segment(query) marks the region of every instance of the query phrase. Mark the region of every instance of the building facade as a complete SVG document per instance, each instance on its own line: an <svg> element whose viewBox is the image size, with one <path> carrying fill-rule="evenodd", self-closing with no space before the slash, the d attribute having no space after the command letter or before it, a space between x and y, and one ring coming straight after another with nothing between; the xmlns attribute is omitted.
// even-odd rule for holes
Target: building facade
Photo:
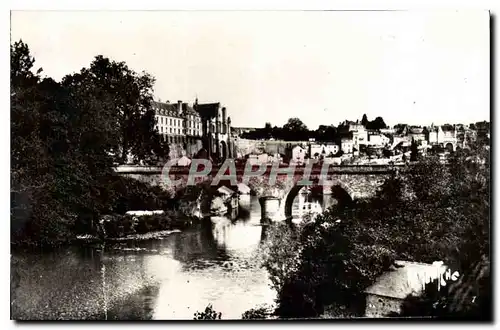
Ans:
<svg viewBox="0 0 500 330"><path fill-rule="evenodd" d="M457 145L457 131L455 126L448 125L438 126L431 125L428 131L428 136L427 140L430 145L439 145L448 149L455 150Z"/></svg>
<svg viewBox="0 0 500 330"><path fill-rule="evenodd" d="M226 107L221 107L220 103L198 104L197 98L193 105L179 101L177 103L163 102L153 102L153 107L155 111L155 128L162 137L164 142L171 144L191 144L201 140L204 149L206 149L211 157L222 158L233 157L233 153L231 139L231 119L227 116Z"/></svg>
<svg viewBox="0 0 500 330"><path fill-rule="evenodd" d="M167 101L166 103L160 102L153 102L153 107L155 111L156 123L155 127L166 143L182 143L191 142L202 137L201 118L188 103L184 103L180 100L176 104L172 104Z"/></svg>

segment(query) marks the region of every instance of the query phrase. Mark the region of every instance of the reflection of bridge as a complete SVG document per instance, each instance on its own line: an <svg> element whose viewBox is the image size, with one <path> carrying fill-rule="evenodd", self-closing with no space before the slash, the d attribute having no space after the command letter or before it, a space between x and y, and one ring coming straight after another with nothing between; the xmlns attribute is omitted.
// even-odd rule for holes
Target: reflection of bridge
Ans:
<svg viewBox="0 0 500 330"><path fill-rule="evenodd" d="M225 172L225 174L219 173L219 167L214 165L211 170L195 178L196 185L207 181L216 186L223 184L233 186L239 183L246 183L259 198L263 219L280 220L292 217L292 204L300 189L305 186L325 186L330 188L333 196L340 205L347 205L355 200L373 197L386 178L396 171L406 171L408 166L401 165L392 166L382 165L346 165L338 166L330 165L326 171L322 171L322 165L311 166L311 168L301 167L290 168L284 167L263 166L259 175L251 176L245 174L245 166L235 166L236 173ZM155 185L167 187L162 174L163 167L121 166L115 169L118 173ZM179 180L179 184L174 187L181 190L187 185L190 168L185 167L173 167L168 171L170 180ZM255 173L259 170L259 166L253 166L250 173ZM276 173L275 179L269 174Z"/></svg>

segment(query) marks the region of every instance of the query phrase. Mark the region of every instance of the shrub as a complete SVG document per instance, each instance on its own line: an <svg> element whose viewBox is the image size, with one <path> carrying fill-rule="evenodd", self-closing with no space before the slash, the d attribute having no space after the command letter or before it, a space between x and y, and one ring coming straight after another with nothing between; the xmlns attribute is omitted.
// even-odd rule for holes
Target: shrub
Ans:
<svg viewBox="0 0 500 330"><path fill-rule="evenodd" d="M222 315L220 312L216 312L213 308L211 304L209 304L205 309L203 312L196 312L194 315L194 320L220 320Z"/></svg>
<svg viewBox="0 0 500 330"><path fill-rule="evenodd" d="M316 218L314 222L295 230L279 225L271 229L265 264L273 284L278 293L278 303L277 314L281 317L304 317L319 316L327 305L331 304L354 307L358 314L362 312L362 297L364 289L371 284L398 259L430 263L442 259L446 264L456 267L462 273L489 251L489 166L465 166L456 162L446 166L432 159L425 159L412 172L390 177L375 199L356 203L350 209L332 208Z"/></svg>
<svg viewBox="0 0 500 330"><path fill-rule="evenodd" d="M261 307L254 308L244 312L242 315L242 319L265 319L269 317L272 313L268 307L263 306Z"/></svg>

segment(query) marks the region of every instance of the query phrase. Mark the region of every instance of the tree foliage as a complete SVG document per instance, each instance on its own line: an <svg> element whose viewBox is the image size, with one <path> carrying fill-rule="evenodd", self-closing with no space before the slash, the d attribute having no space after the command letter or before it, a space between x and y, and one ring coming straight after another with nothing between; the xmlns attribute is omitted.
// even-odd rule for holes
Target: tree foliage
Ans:
<svg viewBox="0 0 500 330"><path fill-rule="evenodd" d="M199 312L199 311L194 314L194 320L220 320L222 315L220 312L216 312L213 308L211 304L209 304L205 309L203 312Z"/></svg>
<svg viewBox="0 0 500 330"><path fill-rule="evenodd" d="M481 257L489 254L489 154L485 146L478 146L470 150L463 150L456 153L447 165L432 157L422 159L407 172L396 173L383 184L377 196L371 200L358 202L349 208L341 209L334 206L316 218L314 222L294 230L279 225L272 230L266 265L270 273L271 280L278 293L278 303L277 314L281 317L308 317L322 315L325 305L348 306L352 309L344 312L362 316L362 294L365 288L370 285L398 259L429 263L440 259L461 273L466 273Z"/></svg>
<svg viewBox="0 0 500 330"><path fill-rule="evenodd" d="M110 212L114 207L116 193L111 191L115 178L112 167L130 150L134 150L137 157L145 158L153 153L161 157L163 150L153 139L157 133L152 130L154 118L150 111L152 78L147 75L138 75L128 69L124 63L115 63L99 55L88 68L83 68L80 73L66 76L60 84L52 79L40 76L40 69L33 73L35 60L30 54L28 46L21 41L11 44L11 215L12 241L19 243L55 244L66 241L74 236L74 229L81 221L91 223L102 213Z"/></svg>
<svg viewBox="0 0 500 330"><path fill-rule="evenodd" d="M366 128L369 129L373 129L375 130L387 128L387 126L384 121L382 117L377 117L372 121L368 121L366 124Z"/></svg>

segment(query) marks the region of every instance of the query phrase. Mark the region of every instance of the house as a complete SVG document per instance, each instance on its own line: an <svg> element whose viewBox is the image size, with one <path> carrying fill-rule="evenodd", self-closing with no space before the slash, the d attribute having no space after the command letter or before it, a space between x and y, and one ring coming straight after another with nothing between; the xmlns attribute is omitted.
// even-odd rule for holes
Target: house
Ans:
<svg viewBox="0 0 500 330"><path fill-rule="evenodd" d="M367 132L367 141L366 145L370 146L381 147L386 145L390 143L390 138L384 134L377 130L370 130L368 131Z"/></svg>
<svg viewBox="0 0 500 330"><path fill-rule="evenodd" d="M354 146L354 142L352 133L350 133L345 136L341 138L341 150L345 153L352 153L353 151Z"/></svg>
<svg viewBox="0 0 500 330"><path fill-rule="evenodd" d="M291 157L290 162L293 163L303 164L305 162L306 154L306 149L299 145L297 145L291 149Z"/></svg>
<svg viewBox="0 0 500 330"><path fill-rule="evenodd" d="M426 129L418 127L410 127L408 131L408 136L410 141L414 141L418 143L419 143L422 141L426 141Z"/></svg>
<svg viewBox="0 0 500 330"><path fill-rule="evenodd" d="M328 157L328 156L337 154L339 150L339 146L337 144L331 143L327 143L325 144L311 144L309 147L309 153L311 157L320 158Z"/></svg>
<svg viewBox="0 0 500 330"><path fill-rule="evenodd" d="M388 271L379 277L376 282L365 290L366 302L365 316L370 317L385 317L392 313L400 313L403 301L410 295L421 295L424 289L426 284L438 279L441 281L442 275L447 271L447 267L440 263L428 264L405 261L395 261L396 268Z"/></svg>
<svg viewBox="0 0 500 330"><path fill-rule="evenodd" d="M438 126L431 125L431 126L428 130L428 137L427 139L430 145L439 145L445 147L449 144L456 147L457 141L457 132L456 127L452 125L448 125Z"/></svg>
<svg viewBox="0 0 500 330"><path fill-rule="evenodd" d="M368 133L364 125L363 125L358 122L354 122L346 120L338 126L338 131L340 135L344 136L348 136L348 135L352 136L353 143L359 151L359 145L366 145L368 141Z"/></svg>

